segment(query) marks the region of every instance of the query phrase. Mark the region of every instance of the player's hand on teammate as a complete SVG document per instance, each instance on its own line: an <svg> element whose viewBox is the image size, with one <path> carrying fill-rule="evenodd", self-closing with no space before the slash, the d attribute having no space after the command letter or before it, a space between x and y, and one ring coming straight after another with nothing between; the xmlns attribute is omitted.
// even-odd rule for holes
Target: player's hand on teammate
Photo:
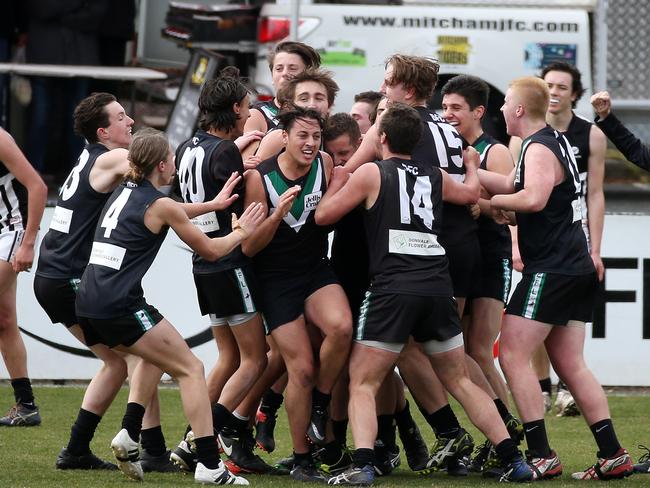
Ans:
<svg viewBox="0 0 650 488"><path fill-rule="evenodd" d="M469 211L471 216L474 220L478 219L481 214L481 210L479 205L477 204L479 203L475 203L475 204L466 205Z"/></svg>
<svg viewBox="0 0 650 488"><path fill-rule="evenodd" d="M12 262L12 265L15 272L18 273L22 271L29 271L33 263L34 257L34 250L33 246L22 244L16 252Z"/></svg>
<svg viewBox="0 0 650 488"><path fill-rule="evenodd" d="M232 231L240 231L245 239L250 236L264 219L265 217L265 213L264 206L259 202L252 202L245 210L239 218L232 212Z"/></svg>
<svg viewBox="0 0 650 488"><path fill-rule="evenodd" d="M492 217L494 221L498 224L516 225L516 217L514 212L510 211L503 210L497 209L492 209Z"/></svg>
<svg viewBox="0 0 650 488"><path fill-rule="evenodd" d="M283 219L287 214L290 210L296 197L300 193L301 189L300 185L296 185L286 190L279 198L278 204L273 214L277 219Z"/></svg>
<svg viewBox="0 0 650 488"><path fill-rule="evenodd" d="M236 193L232 193L236 186L241 180L241 175L237 172L233 172L221 190L212 201L214 205L214 210L222 210L227 208L240 196Z"/></svg>
<svg viewBox="0 0 650 488"><path fill-rule="evenodd" d="M472 167L476 170L478 170L480 163L480 156L476 149L471 146L467 146L463 151L463 162L466 168Z"/></svg>
<svg viewBox="0 0 650 488"><path fill-rule="evenodd" d="M248 171L254 169L261 163L261 159L258 155L253 155L249 157L243 162L245 171Z"/></svg>
<svg viewBox="0 0 650 488"><path fill-rule="evenodd" d="M609 115L611 111L611 97L607 91L602 91L593 95L590 100L593 107L597 115L602 119L603 119Z"/></svg>
<svg viewBox="0 0 650 488"><path fill-rule="evenodd" d="M250 131L245 133L234 141L235 144L241 152L250 144L255 141L260 141L264 137L265 133L259 130Z"/></svg>

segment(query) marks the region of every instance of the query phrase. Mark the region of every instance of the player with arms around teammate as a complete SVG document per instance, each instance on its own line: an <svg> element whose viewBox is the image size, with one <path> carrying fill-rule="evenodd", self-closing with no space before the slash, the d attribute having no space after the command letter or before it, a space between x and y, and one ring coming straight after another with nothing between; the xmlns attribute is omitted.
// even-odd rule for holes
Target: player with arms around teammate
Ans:
<svg viewBox="0 0 650 488"><path fill-rule="evenodd" d="M236 247L232 252L216 261L206 260L197 253L193 254L193 272L201 313L209 316L219 353L218 360L207 378L208 390L212 405L214 429L220 435L224 427L229 424L234 429L247 426L246 419L233 417L232 413L266 366L266 345L262 319L255 302L257 291L250 259L243 254L240 247ZM244 171L242 157L233 141L242 134L243 128L249 116L249 93L237 77L224 72L220 77L206 82L199 98L199 129L194 136L179 147L177 153L180 194L185 203L201 203L210 201L225 187L230 184L232 175L242 175ZM243 211L244 186L240 176L230 206L195 217L192 222L209 237L223 237L231 232L231 213L239 214ZM249 467L248 471L266 472L272 468L248 451L239 452L230 439L222 436L221 441L225 453L240 467ZM185 469L192 470L192 461L187 459L187 443L182 443L171 457Z"/></svg>
<svg viewBox="0 0 650 488"><path fill-rule="evenodd" d="M351 315L346 297L336 278L327 258L327 229L314 223L314 211L325 190L333 164L328 154L319 151L323 121L319 113L312 110L297 108L280 115L285 151L265 161L246 176L246 201L264 201L270 215L243 246L244 253L254 257L255 268L260 285L261 304L268 330L284 359L288 373L287 400L286 405L294 451L294 465L290 476L300 481L325 481L314 465L306 436L308 427L323 438L326 413L332 390L347 360L351 334ZM319 366L313 352L307 324L312 324L323 340L317 350ZM317 417L312 417L312 403Z"/></svg>
<svg viewBox="0 0 650 488"><path fill-rule="evenodd" d="M17 273L30 270L34 257L34 247L47 196L47 188L38 174L27 160L9 133L0 127L0 185L3 197L0 202L0 350L10 377L16 403L7 414L0 418L0 426L40 426L41 418L35 402L27 370L27 360L25 346L18 328L16 310L16 289Z"/></svg>
<svg viewBox="0 0 650 488"><path fill-rule="evenodd" d="M506 177L490 172L480 171L481 182L492 195L491 208L516 212L519 248L524 266L523 277L508 303L502 328L500 361L524 424L528 448L528 459L537 479L551 478L562 474L562 466L556 453L551 450L546 433L540 386L530 364L531 355L540 345L545 344L553 367L573 395L591 430L598 446L598 460L594 466L573 474L574 479L602 479L621 478L632 473L632 463L627 452L618 442L610 416L607 400L602 388L583 360L585 322L591 321L598 279L581 226L580 192L581 186L578 168L569 143L565 137L546 124L545 118L550 96L545 82L538 78L527 77L514 80L508 89L502 109L509 134L520 137L523 141L521 154L514 170Z"/></svg>
<svg viewBox="0 0 650 488"><path fill-rule="evenodd" d="M151 265L170 227L189 246L207 259L216 260L232 251L253 231L262 218L261 204L253 204L242 214L239 223L233 215L232 232L226 236L210 239L187 219L223 208L223 202L178 204L160 192L160 188L171 183L176 173L174 157L165 135L157 131L145 130L137 134L129 149L130 170L123 184L116 189L106 203L95 232L90 259L77 293L76 310L86 340L103 344L142 357L131 379L129 398L121 430L110 443L121 470L131 478L139 480L143 478L139 457L138 439L146 404L157 386L157 379L148 370L160 368L178 380L185 413L194 430L198 461L194 480L210 484L247 484L246 480L233 476L219 460L202 362L196 358L180 335L156 308L146 303L141 285L142 278Z"/></svg>
<svg viewBox="0 0 650 488"><path fill-rule="evenodd" d="M371 284L363 304L350 360L350 420L355 444L354 467L329 480L330 484L372 484L374 477L374 443L377 432L375 397L381 383L394 366L409 337L420 343L445 387L460 401L471 419L493 442L506 467L502 476L504 481L525 481L532 476L489 397L468 378L465 364L462 333L449 275L445 249L437 242L441 227L443 201L452 201L460 205L475 203L480 195L477 175L478 155L473 149L465 153L466 177L464 183L457 182L444 171L411 158L411 153L421 136L422 126L418 111L398 102L390 106L381 119L377 128L383 158L381 162L364 164L348 180L345 172L335 172L330 189L317 208L317 222L329 225L362 203L369 244Z"/></svg>

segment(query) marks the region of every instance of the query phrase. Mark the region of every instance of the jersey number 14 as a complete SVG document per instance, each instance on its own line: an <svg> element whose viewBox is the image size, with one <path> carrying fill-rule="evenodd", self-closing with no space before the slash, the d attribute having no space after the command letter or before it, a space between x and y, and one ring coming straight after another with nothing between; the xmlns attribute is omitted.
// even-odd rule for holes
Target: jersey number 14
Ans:
<svg viewBox="0 0 650 488"><path fill-rule="evenodd" d="M412 196L409 192L406 173L403 169L398 168L399 191L400 207L400 219L402 224L411 224L411 215L418 216L427 228L431 230L433 225L434 218L431 194L432 190L430 178L427 176L421 176L415 177Z"/></svg>

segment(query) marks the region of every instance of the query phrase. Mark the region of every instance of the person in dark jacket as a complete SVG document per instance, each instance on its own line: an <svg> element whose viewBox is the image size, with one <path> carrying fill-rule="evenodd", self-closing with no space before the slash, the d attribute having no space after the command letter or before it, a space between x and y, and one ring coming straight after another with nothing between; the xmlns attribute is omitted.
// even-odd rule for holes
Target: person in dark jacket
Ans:
<svg viewBox="0 0 650 488"><path fill-rule="evenodd" d="M27 32L26 59L28 63L75 65L100 65L98 32L110 4L107 0L27 0L28 19ZM30 109L30 121L26 145L28 158L41 174L45 169L45 162L49 144L58 139L53 132L59 126L63 132L57 137L67 145L65 152L57 151L57 160L72 162L83 147L83 140L75 136L72 129L72 114L75 106L87 95L89 81L85 78L32 77L31 81L32 85L32 103ZM55 168L54 172L67 173L69 168Z"/></svg>
<svg viewBox="0 0 650 488"><path fill-rule="evenodd" d="M591 103L597 115L595 122L597 126L601 129L617 148L629 161L643 169L650 172L650 148L646 145L624 126L620 120L615 115L611 113L611 99L610 94L606 91L595 93L591 98Z"/></svg>

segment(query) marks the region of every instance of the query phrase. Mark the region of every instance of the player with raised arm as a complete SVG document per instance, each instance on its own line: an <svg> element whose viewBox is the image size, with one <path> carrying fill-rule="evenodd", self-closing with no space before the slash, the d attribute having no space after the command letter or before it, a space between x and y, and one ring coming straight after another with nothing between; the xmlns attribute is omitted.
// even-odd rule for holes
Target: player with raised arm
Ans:
<svg viewBox="0 0 650 488"><path fill-rule="evenodd" d="M174 156L163 133L152 130L143 130L135 136L129 150L130 169L123 183L112 194L104 206L94 237L89 263L83 275L77 295L76 310L80 325L87 340L142 357L132 376L128 402L121 429L110 443L120 469L132 479L143 480L138 441L146 404L158 385L153 371L165 371L179 382L185 413L194 431L198 462L194 480L206 484L249 484L245 479L232 475L220 460L213 428L210 404L201 361L195 357L181 336L156 308L146 302L140 282L151 265L170 227L187 244L206 259L216 260L228 254L245 240L263 218L261 204L251 204L238 220L232 216L232 232L225 236L211 239L190 222L189 218L227 207L231 199L179 204L161 193L160 188L171 183L176 173Z"/></svg>

